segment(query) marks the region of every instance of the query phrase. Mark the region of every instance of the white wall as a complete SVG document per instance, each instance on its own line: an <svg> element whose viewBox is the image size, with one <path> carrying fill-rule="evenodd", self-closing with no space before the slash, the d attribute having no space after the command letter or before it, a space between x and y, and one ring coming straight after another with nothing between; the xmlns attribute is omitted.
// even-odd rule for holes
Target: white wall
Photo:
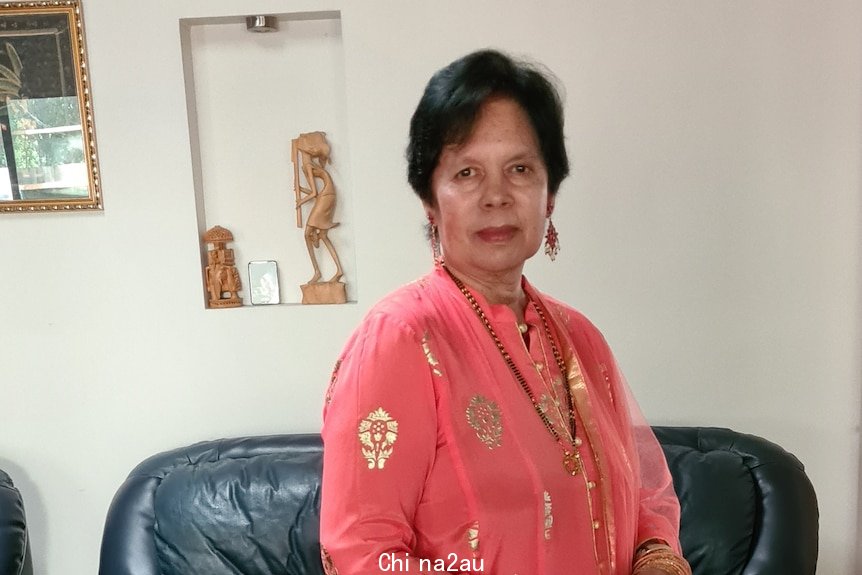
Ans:
<svg viewBox="0 0 862 575"><path fill-rule="evenodd" d="M529 273L535 284L581 308L604 330L648 416L656 423L723 425L769 437L800 456L821 499L821 574L852 575L858 531L860 388L860 230L862 10L857 2L703 1L613 2L418 1L262 0L176 0L144 3L125 0L84 0L105 207L101 214L5 215L0 222L0 250L7 301L0 309L0 466L13 476L25 496L37 572L87 575L96 572L102 524L111 497L130 469L149 454L195 441L223 436L316 430L331 363L348 334L375 299L428 269L430 260L421 235L421 211L405 185L403 158L407 121L424 82L433 70L471 49L490 45L533 56L555 70L567 87L568 133L575 171L561 190L556 219L564 250L556 263L530 262ZM356 305L318 307L282 306L215 311L203 309L195 204L178 23L181 18L341 9L351 188L355 277L350 278Z"/></svg>

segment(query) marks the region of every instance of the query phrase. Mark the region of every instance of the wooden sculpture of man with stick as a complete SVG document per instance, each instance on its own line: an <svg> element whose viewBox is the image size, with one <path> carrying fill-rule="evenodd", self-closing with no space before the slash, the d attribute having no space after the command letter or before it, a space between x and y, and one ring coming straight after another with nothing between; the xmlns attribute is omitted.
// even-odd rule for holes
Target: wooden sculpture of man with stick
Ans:
<svg viewBox="0 0 862 575"><path fill-rule="evenodd" d="M339 224L333 221L336 204L336 194L331 176L325 168L330 156L330 147L323 132L302 133L292 141L292 161L294 165L294 188L296 203L296 215L297 227L301 228L303 224L302 206L311 201L312 205L305 222L305 241L314 270L314 274L307 284L302 285L303 303L346 303L346 293L344 283L340 281L344 274L338 255L328 236L328 231ZM321 281L322 275L315 251L322 242L327 249L336 267L336 273L327 281ZM300 173L304 174L308 188L301 185Z"/></svg>

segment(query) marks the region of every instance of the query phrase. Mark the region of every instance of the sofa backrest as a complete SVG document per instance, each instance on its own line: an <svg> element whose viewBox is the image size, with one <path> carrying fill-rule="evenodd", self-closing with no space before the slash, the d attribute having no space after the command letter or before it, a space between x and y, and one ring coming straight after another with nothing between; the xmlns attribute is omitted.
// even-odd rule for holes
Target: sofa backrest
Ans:
<svg viewBox="0 0 862 575"><path fill-rule="evenodd" d="M8 474L0 469L0 575L32 575L32 564L30 560L28 536L23 500L19 491L14 485Z"/></svg>
<svg viewBox="0 0 862 575"><path fill-rule="evenodd" d="M680 538L684 553L696 575L814 575L818 554L818 511L815 493L800 461L781 447L760 437L720 428L655 427L654 431L664 450L682 508Z"/></svg>
<svg viewBox="0 0 862 575"><path fill-rule="evenodd" d="M322 447L319 435L281 435L210 441L152 456L134 469L116 495L109 510L103 538L100 575L322 575L318 538ZM798 459L765 439L724 429L657 427L655 432L666 454L682 508L681 543L696 575L814 575L817 555L817 508L814 492Z"/></svg>
<svg viewBox="0 0 862 575"><path fill-rule="evenodd" d="M282 435L209 441L159 454L144 461L132 471L112 502L104 532L99 573L106 575L322 575L318 541L322 445L319 435Z"/></svg>

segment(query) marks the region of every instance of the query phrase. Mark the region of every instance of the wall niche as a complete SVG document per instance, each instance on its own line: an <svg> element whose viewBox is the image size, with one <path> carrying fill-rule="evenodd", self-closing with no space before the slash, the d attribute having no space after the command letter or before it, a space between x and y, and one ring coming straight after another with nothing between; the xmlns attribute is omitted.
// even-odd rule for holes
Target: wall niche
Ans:
<svg viewBox="0 0 862 575"><path fill-rule="evenodd" d="M291 141L302 133L324 131L332 152L327 168L337 193L337 205L333 219L340 224L328 233L344 268L348 301L355 301L355 250L345 90L344 59L340 11L275 14L265 22L274 24L272 31L255 32L248 29L248 15L180 19L180 26L197 218L197 238L216 224L231 230L236 266L243 281L242 299L245 306L252 304L248 281L248 262L262 260L277 261L282 305L299 304L302 298L300 287L312 277L313 270L304 239L304 229L297 225ZM324 278L335 274L335 266L322 245L317 255ZM201 270L207 265L206 245L201 241ZM207 297L202 273L202 300L205 305Z"/></svg>

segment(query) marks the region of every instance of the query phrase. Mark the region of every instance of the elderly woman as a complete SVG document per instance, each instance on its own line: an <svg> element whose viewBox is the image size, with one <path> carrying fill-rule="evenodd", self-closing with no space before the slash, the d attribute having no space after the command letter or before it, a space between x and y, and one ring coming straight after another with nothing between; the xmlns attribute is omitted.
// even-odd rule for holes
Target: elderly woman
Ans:
<svg viewBox="0 0 862 575"><path fill-rule="evenodd" d="M323 433L325 447L321 518L321 551L327 572L348 575L387 572L456 572L504 575L683 575L691 572L678 547L679 506L662 452L648 425L640 417L604 338L582 314L535 289L522 275L523 264L538 251L547 227L546 253L556 254L556 233L550 220L558 187L568 172L560 98L550 81L537 69L494 51L480 51L453 62L432 76L411 121L407 176L427 214L435 266L429 275L396 291L374 307L350 339L335 367L326 397Z"/></svg>

